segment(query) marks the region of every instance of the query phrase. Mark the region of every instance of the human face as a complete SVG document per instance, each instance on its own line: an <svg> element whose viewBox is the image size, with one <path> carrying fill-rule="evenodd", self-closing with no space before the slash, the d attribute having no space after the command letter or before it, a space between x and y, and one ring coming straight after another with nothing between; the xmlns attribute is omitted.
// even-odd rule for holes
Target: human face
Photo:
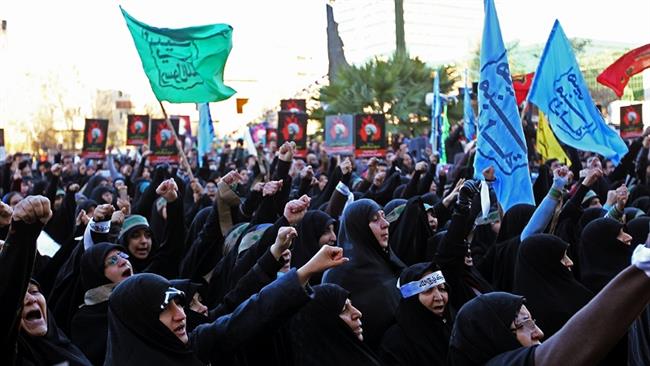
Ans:
<svg viewBox="0 0 650 366"><path fill-rule="evenodd" d="M216 184L212 182L208 182L205 187L206 189L206 193L210 199L214 200L216 198L217 192L217 186Z"/></svg>
<svg viewBox="0 0 650 366"><path fill-rule="evenodd" d="M437 230L438 220L432 213L428 211L427 214L428 223L433 232Z"/></svg>
<svg viewBox="0 0 650 366"><path fill-rule="evenodd" d="M559 161L555 160L551 163L550 170L551 168L551 172L561 167L561 163Z"/></svg>
<svg viewBox="0 0 650 366"><path fill-rule="evenodd" d="M47 323L47 308L45 299L37 285L30 283L24 298L23 307L21 314L21 327L25 332L31 336L36 337L44 336L47 332L48 328Z"/></svg>
<svg viewBox="0 0 650 366"><path fill-rule="evenodd" d="M445 284L441 284L418 294L418 298L421 304L427 309L436 315L442 317L448 300L448 294L447 289ZM423 278L432 273L431 271L427 271L422 277Z"/></svg>
<svg viewBox="0 0 650 366"><path fill-rule="evenodd" d="M188 342L188 338L186 330L186 315L183 309L183 307L179 304L177 299L172 300L160 314L159 317L160 322L162 323L175 335L185 344Z"/></svg>
<svg viewBox="0 0 650 366"><path fill-rule="evenodd" d="M571 269L574 264L570 258L571 257L568 257L567 253L565 250L563 257L560 261L567 269L571 270Z"/></svg>
<svg viewBox="0 0 650 366"><path fill-rule="evenodd" d="M148 256L151 250L152 241L150 232L144 228L140 228L129 233L128 238L128 247L129 251L135 258L140 259L146 259Z"/></svg>
<svg viewBox="0 0 650 366"><path fill-rule="evenodd" d="M602 205L599 198L598 197L593 197L589 203L589 208L595 207L600 208L602 208Z"/></svg>
<svg viewBox="0 0 650 366"><path fill-rule="evenodd" d="M632 237L627 233L623 231L623 228L621 228L619 233L616 239L620 241L626 245L629 246L631 245Z"/></svg>
<svg viewBox="0 0 650 366"><path fill-rule="evenodd" d="M344 306L339 316L346 324L360 341L363 341L363 333L362 324L361 320L362 314L358 309L354 307L349 299L346 299Z"/></svg>
<svg viewBox="0 0 650 366"><path fill-rule="evenodd" d="M106 203L112 203L113 199L113 194L110 192L104 192L101 196L102 200Z"/></svg>
<svg viewBox="0 0 650 366"><path fill-rule="evenodd" d="M544 334L540 328L536 326L535 321L526 307L522 305L517 316L510 325L510 330L515 334L518 341L523 347L528 347L541 344L541 340L544 336Z"/></svg>
<svg viewBox="0 0 650 366"><path fill-rule="evenodd" d="M128 255L116 249L109 251L106 257L104 263L104 273L105 277L115 284L119 283L132 275L132 267L128 259Z"/></svg>
<svg viewBox="0 0 650 366"><path fill-rule="evenodd" d="M373 234L382 248L387 248L388 244L389 233L388 232L389 224L385 217L383 210L379 210L372 216L370 221L369 226Z"/></svg>
<svg viewBox="0 0 650 366"><path fill-rule="evenodd" d="M196 293L195 293L189 306L191 310L201 314L205 316L208 316L208 307L201 303L201 298L198 292Z"/></svg>
<svg viewBox="0 0 650 366"><path fill-rule="evenodd" d="M243 185L247 184L249 179L249 175L248 170L242 169L239 173L241 177L240 182Z"/></svg>
<svg viewBox="0 0 650 366"><path fill-rule="evenodd" d="M334 231L334 225L330 224L326 232L320 236L319 241L319 246L321 247L325 245L335 246L337 237Z"/></svg>

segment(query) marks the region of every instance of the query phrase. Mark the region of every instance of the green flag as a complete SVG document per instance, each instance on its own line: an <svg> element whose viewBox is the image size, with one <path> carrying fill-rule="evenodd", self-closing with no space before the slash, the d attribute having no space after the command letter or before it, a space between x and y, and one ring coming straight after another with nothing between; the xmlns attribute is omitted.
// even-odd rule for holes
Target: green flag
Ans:
<svg viewBox="0 0 650 366"><path fill-rule="evenodd" d="M142 62L143 67L158 100L179 103L190 103L213 102L227 99L235 94L235 90L223 84L223 74L226 62L232 46L232 26L225 24L215 24L178 29L156 28L143 23L130 16L125 10L120 7Z"/></svg>

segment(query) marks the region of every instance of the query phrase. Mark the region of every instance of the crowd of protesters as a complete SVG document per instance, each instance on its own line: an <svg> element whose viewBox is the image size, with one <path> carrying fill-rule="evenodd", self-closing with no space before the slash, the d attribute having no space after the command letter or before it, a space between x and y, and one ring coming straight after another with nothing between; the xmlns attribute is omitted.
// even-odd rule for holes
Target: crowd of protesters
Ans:
<svg viewBox="0 0 650 366"><path fill-rule="evenodd" d="M650 243L646 244L650 225L649 134L628 141L629 151L618 166L594 154L567 149L571 163L531 161L536 205L518 204L504 211L492 187L496 178L492 167L476 175L472 166L477 147L456 128L445 143L448 165L428 148L412 150L408 141L396 141L383 156L357 158L327 154L315 141L300 158L293 143L260 145L252 155L240 141L198 161L196 150L186 149L189 172L180 164L150 164L151 153L142 149L126 154L110 147L105 160L82 159L73 154L58 153L41 161L25 153L8 156L1 166L0 232L4 240L0 253L0 365L15 365L598 365L649 365L650 353ZM39 249L44 237L58 244L51 256Z"/></svg>

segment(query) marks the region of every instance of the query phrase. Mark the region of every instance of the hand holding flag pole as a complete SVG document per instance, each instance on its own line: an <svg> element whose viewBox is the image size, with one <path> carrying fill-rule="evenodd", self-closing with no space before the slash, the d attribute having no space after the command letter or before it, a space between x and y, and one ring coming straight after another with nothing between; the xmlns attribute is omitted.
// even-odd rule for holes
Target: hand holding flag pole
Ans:
<svg viewBox="0 0 650 366"><path fill-rule="evenodd" d="M162 102L162 101L158 100L160 105L164 116L164 118L168 127L172 132L181 160L181 165L183 165L192 181L194 178L191 167L188 160L183 148L182 144L177 134L175 129L170 120Z"/></svg>

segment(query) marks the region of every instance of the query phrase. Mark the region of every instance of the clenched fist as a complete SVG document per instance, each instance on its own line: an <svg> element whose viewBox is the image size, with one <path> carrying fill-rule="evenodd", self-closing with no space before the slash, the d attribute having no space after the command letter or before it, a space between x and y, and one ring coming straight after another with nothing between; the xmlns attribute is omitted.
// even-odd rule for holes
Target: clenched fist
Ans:
<svg viewBox="0 0 650 366"><path fill-rule="evenodd" d="M13 219L16 221L21 221L30 224L40 221L43 225L51 218L52 214L50 206L50 201L45 197L39 195L37 196L29 196L22 200L14 207L13 214Z"/></svg>

